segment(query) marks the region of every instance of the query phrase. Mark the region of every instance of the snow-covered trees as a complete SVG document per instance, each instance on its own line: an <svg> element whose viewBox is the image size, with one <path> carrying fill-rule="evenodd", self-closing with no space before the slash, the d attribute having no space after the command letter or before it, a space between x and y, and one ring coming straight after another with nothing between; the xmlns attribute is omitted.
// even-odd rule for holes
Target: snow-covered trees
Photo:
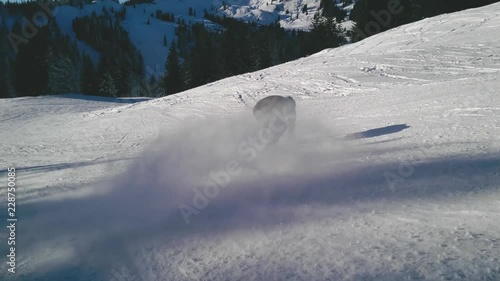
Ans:
<svg viewBox="0 0 500 281"><path fill-rule="evenodd" d="M155 15L155 16L157 19L169 22L175 22L175 15L172 13L166 12L166 13L161 10L156 10Z"/></svg>
<svg viewBox="0 0 500 281"><path fill-rule="evenodd" d="M97 72L92 59L78 48L74 39L62 32L53 17L49 17L44 25L31 26L33 34L29 39L24 38L14 49L8 41L9 34L16 34L20 36L26 33L23 18L32 18L40 8L36 2L0 4L0 15L22 15L22 17L13 17L14 21L10 30L4 24L7 20L0 16L0 97L8 97L75 92L82 92L88 94L99 94L109 96L130 96L132 88L144 79L144 65L142 56L131 42L127 31L121 28L120 21L125 18L126 12L125 8L115 10L103 8L102 16L97 16L95 12L90 16L76 19L72 22L72 27L78 39L84 42L98 52L101 59L105 63L99 63L99 68Z"/></svg>
<svg viewBox="0 0 500 281"><path fill-rule="evenodd" d="M347 15L345 10L341 9L336 5L336 1L332 0L321 0L319 8L320 8L320 15L327 18L334 18L340 23L346 16Z"/></svg>
<svg viewBox="0 0 500 281"><path fill-rule="evenodd" d="M117 97L118 91L116 88L114 79L110 72L105 72L98 80L98 90L97 94L101 96Z"/></svg>
<svg viewBox="0 0 500 281"><path fill-rule="evenodd" d="M306 39L304 43L304 47L305 51L309 54L317 52L322 50L326 48L332 48L337 47L345 43L342 34L337 25L334 17L329 17L321 16L320 13L316 13L313 19L311 32L305 35Z"/></svg>
<svg viewBox="0 0 500 281"><path fill-rule="evenodd" d="M308 9L307 4L304 4L301 10L303 12L301 13L308 14Z"/></svg>
<svg viewBox="0 0 500 281"><path fill-rule="evenodd" d="M50 46L46 59L48 76L47 89L47 93L53 94L74 92L79 90L78 85L78 73L75 64L67 55L63 54Z"/></svg>
<svg viewBox="0 0 500 281"><path fill-rule="evenodd" d="M231 18L214 16L206 12L205 17L223 26L224 30L209 30L202 24L187 25L181 22L176 30L178 51L177 55L181 56L182 66L182 74L185 90L230 76L265 68L298 58L298 57L308 55L326 48L339 46L343 40L333 18L319 17L312 32L286 32L278 23L267 25L260 25L245 23Z"/></svg>
<svg viewBox="0 0 500 281"><path fill-rule="evenodd" d="M105 16L98 16L94 14L89 17L76 18L72 24L77 38L85 42L96 50L100 52L101 58L98 69L94 82L90 81L94 75L92 73L89 61L87 59L84 68L82 81L85 85L84 93L93 89L97 90L101 94L112 96L129 96L133 94L132 89L139 85L145 79L143 58L140 52L131 42L128 32L122 28L119 21L120 17L114 19L111 15ZM114 84L112 88L109 82L103 82L104 76L109 77Z"/></svg>

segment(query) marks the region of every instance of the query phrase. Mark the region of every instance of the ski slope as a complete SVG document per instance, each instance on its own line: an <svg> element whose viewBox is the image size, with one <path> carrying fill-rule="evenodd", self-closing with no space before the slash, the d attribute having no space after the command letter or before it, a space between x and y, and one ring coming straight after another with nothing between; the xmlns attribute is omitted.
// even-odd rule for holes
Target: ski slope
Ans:
<svg viewBox="0 0 500 281"><path fill-rule="evenodd" d="M1 280L313 280L500 280L500 61L500 3L489 6L431 18L385 32L362 41L271 68L226 79L169 97L147 100L98 98L73 94L0 100L1 178L6 183L7 166L16 167L18 231L16 276L1 270ZM255 134L256 125L249 108L259 99L271 94L290 95L297 101L299 142L256 153L256 158L250 160L236 149ZM239 172L229 177L229 183L188 217L189 225L178 207L195 205L192 201L210 181L228 171L228 163L238 162ZM0 242L3 250L7 237L2 226ZM6 188L1 188L0 198L6 198ZM1 211L0 220L5 223L6 213Z"/></svg>

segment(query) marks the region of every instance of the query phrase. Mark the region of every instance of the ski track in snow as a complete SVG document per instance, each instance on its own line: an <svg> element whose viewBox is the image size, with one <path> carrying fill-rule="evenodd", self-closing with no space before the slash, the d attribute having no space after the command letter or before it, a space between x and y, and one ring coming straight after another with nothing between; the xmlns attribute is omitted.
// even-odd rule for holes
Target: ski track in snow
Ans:
<svg viewBox="0 0 500 281"><path fill-rule="evenodd" d="M0 272L2 280L322 280L500 280L500 95L500 42L497 35L500 25L500 3L485 7L428 19L382 33L355 44L329 50L278 66L221 80L177 95L156 99L108 99L77 95L30 97L0 100L1 178L6 179L6 167L16 166L18 211L18 259L16 276ZM258 99L271 94L292 95L298 103L298 132L304 142L258 153L258 160L248 161L234 150L256 130L250 109ZM220 171L231 160L239 160L243 171L186 225L178 209L179 203L192 204L193 188L203 186L212 171ZM1 188L0 197L6 198L6 188Z"/></svg>

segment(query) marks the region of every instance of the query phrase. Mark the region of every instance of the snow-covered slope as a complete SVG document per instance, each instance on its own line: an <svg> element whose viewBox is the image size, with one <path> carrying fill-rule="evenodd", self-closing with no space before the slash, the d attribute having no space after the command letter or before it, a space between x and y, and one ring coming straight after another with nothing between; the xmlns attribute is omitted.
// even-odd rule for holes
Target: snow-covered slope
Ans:
<svg viewBox="0 0 500 281"><path fill-rule="evenodd" d="M213 0L213 6L218 8L219 13L235 18L246 21L254 21L259 23L270 24L279 21L280 25L286 29L306 30L310 29L312 20L315 13L319 10L320 0L289 0L285 1L275 0L230 0L226 1L218 0ZM339 3L338 5L349 13L353 9L353 4L343 7ZM307 5L307 13L302 12L303 5Z"/></svg>
<svg viewBox="0 0 500 281"><path fill-rule="evenodd" d="M319 7L320 0L304 0L282 1L250 0L234 0L230 1L218 1L214 2L215 6L220 7L223 14L246 21L254 21L267 24L279 21L284 28L294 29L308 29L310 25L313 16ZM302 7L306 4L310 13L306 14L302 13ZM296 18L298 13L300 17ZM226 2L226 6L222 4Z"/></svg>
<svg viewBox="0 0 500 281"><path fill-rule="evenodd" d="M156 11L160 10L165 13L172 13L178 18L193 23L198 21L203 22L203 10L208 10L212 7L210 1L194 0L158 0L151 4L144 4L132 6L126 6L126 18L122 23L122 27L128 31L132 42L141 52L143 56L146 69L147 76L157 76L163 74L165 61L168 53L168 49L172 40L176 40L175 31L177 24L160 20L155 17ZM72 21L77 17L90 16L94 11L97 15L102 14L103 8L119 11L122 7L120 4L108 1L104 1L84 6L83 10L78 7L66 6L65 5L58 7L55 14L57 22L63 32L70 35L75 39L77 38L72 30ZM96 63L98 62L98 52L87 46L78 40L80 49L91 55ZM189 16L189 8L193 8L196 12L196 16ZM168 43L166 47L163 42L164 35Z"/></svg>
<svg viewBox="0 0 500 281"><path fill-rule="evenodd" d="M6 182L6 167L16 166L18 228L17 233L17 275L0 272L2 280L396 280L500 280L500 98L498 91L500 84L500 3L489 6L424 20L371 37L361 42L261 71L229 78L173 96L145 101L125 100L127 104L96 100L74 95L0 100L1 178ZM257 159L250 161L235 148L247 144L255 126L249 109L258 99L271 94L292 95L297 102L299 143L261 152L256 150ZM208 182L227 179L224 175L230 161L237 161L241 170L229 177L230 183L203 201L198 198ZM186 225L179 206L197 207ZM344 140L340 137L349 133L358 137ZM6 188L1 188L0 197L6 198ZM5 234L0 243L5 246Z"/></svg>
<svg viewBox="0 0 500 281"><path fill-rule="evenodd" d="M160 20L150 15L155 15L156 11L160 10L165 13L173 13L177 19L184 19L187 23L202 22L208 27L217 25L203 18L204 10L220 15L224 15L246 21L255 21L262 24L271 24L278 20L283 28L302 30L310 28L313 15L317 12L320 0L306 0L274 1L272 5L266 0L240 0L224 1L216 0L212 1L204 0L157 0L153 3L130 6L126 6L127 12L126 18L122 23L123 28L129 32L132 42L141 52L143 56L148 76L158 76L163 74L165 61L171 41L176 39L175 30L178 24ZM82 8L62 5L55 12L57 22L63 32L70 35L76 40L76 37L72 30L71 22L77 17L90 16L94 11L97 15L102 13L103 8L119 11L123 7L119 4L111 1L101 1L90 5L86 5ZM92 56L96 64L100 54L82 42L77 40L80 50L85 52ZM309 13L307 15L301 12L302 7L307 4ZM165 35L167 39L167 47L162 43ZM190 8L194 11L195 15L189 15ZM348 11L352 10L352 5L345 7ZM292 14L286 14L287 9ZM297 12L300 12L297 19Z"/></svg>

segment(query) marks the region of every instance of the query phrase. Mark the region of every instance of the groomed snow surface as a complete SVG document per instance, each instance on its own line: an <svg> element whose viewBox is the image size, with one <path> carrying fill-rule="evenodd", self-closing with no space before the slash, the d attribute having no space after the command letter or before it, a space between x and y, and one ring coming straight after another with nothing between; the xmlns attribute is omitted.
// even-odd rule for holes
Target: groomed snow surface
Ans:
<svg viewBox="0 0 500 281"><path fill-rule="evenodd" d="M352 45L326 51L275 67L226 79L173 96L148 100L129 99L121 100L72 95L0 99L1 176L6 186L6 168L13 165L17 170L17 274L7 273L4 251L0 280L113 280L500 280L500 37L500 3L485 7L437 17L403 26ZM259 99L272 94L293 96L298 105L298 142L252 153L249 141L257 129L249 108ZM200 199L200 194L213 178L230 183ZM187 225L178 206L194 211ZM1 246L6 249L5 227L1 227ZM6 188L1 188L0 198L6 198ZM1 211L0 220L5 223L6 212Z"/></svg>

